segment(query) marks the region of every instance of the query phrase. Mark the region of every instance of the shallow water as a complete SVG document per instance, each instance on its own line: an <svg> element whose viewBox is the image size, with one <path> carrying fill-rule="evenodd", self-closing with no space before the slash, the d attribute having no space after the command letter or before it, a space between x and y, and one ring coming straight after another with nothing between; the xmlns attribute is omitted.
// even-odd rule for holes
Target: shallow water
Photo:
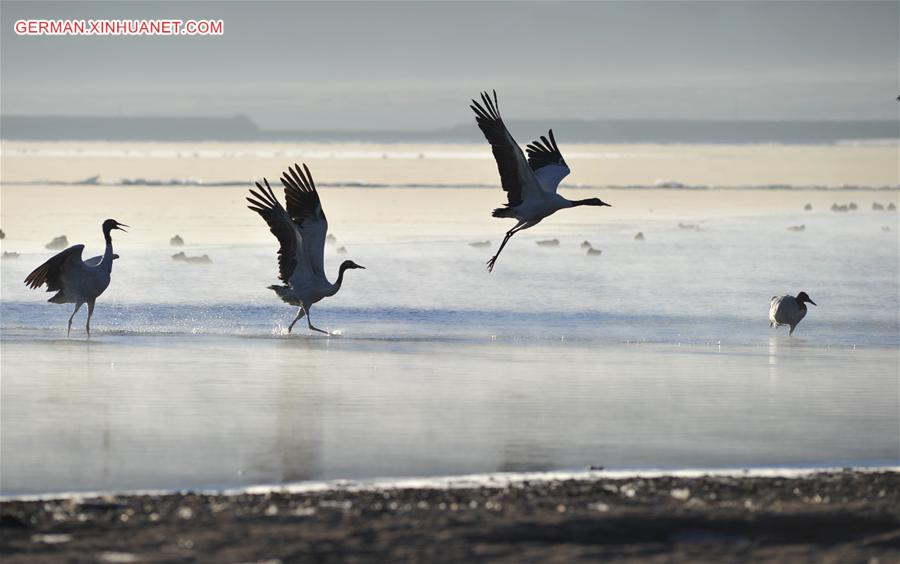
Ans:
<svg viewBox="0 0 900 564"><path fill-rule="evenodd" d="M739 347L656 345L595 345L395 340L317 339L104 335L89 343L71 340L3 342L3 491L4 495L75 490L218 487L317 479L439 475L495 471L545 470L603 465L608 468L872 465L896 463L898 416L895 350L817 347L801 340L772 336L767 347Z"/></svg>
<svg viewBox="0 0 900 564"><path fill-rule="evenodd" d="M900 346L900 249L897 212L838 214L826 212L728 218L698 222L700 231L682 229L670 221L540 225L513 238L490 275L483 266L500 241L497 236L488 248L472 248L469 239L452 238L452 223L445 239L414 241L393 238L327 245L326 270L334 279L341 260L351 258L368 269L348 271L342 291L312 308L314 323L356 338L481 339L556 341L561 339L589 343L654 342L765 346L769 335L787 333L768 329L768 304L772 295L806 291L816 302L794 335L813 339L818 346ZM100 301L92 323L97 334L197 334L267 336L283 334L295 311L282 303L265 287L277 281L274 237L270 244L129 248L114 265L113 282ZM26 289L21 280L51 253L45 251L2 262L3 338L59 336L72 307L44 304L49 294ZM210 254L214 263L200 266L173 261L169 256L182 249L189 255ZM579 244L585 239L604 252L601 256L587 256ZM552 237L560 240L560 247L539 247L536 241ZM84 310L76 320L74 336L83 336ZM787 225L805 224L803 233L787 232ZM337 246L347 244L347 255L336 254ZM638 230L646 232L644 241L633 240ZM506 224L496 223L499 234Z"/></svg>
<svg viewBox="0 0 900 564"><path fill-rule="evenodd" d="M900 268L896 213L806 213L712 219L700 222L700 231L686 230L669 221L555 224L514 237L490 276L483 267L494 248L474 249L450 227L440 240L382 239L349 242L346 258L329 245L327 271L349 257L369 269L349 272L342 292L312 309L314 323L342 334L328 339L298 326L292 336L284 334L294 312L264 287L275 282L274 244L187 247L188 255L208 253L214 262L206 267L173 262L171 247L129 249L115 265L112 285L97 304L90 341L83 339L83 310L68 341L64 332L70 306L48 306L45 294L26 290L20 280L50 253L29 253L2 263L2 483L3 495L76 490L217 487L314 479L416 476L498 471L567 469L598 465L614 468L876 465L899 462ZM769 297L803 289L817 302L793 337L767 327ZM604 253L587 257L578 244L586 238ZM537 247L536 240L559 237L559 248ZM786 226L803 223L803 233L786 232Z"/></svg>

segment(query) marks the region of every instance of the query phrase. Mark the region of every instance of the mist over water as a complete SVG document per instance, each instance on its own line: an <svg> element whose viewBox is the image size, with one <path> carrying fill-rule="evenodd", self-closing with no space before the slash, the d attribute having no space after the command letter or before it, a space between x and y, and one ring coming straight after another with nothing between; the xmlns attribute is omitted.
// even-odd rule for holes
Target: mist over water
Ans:
<svg viewBox="0 0 900 564"><path fill-rule="evenodd" d="M504 228L486 249L469 246L476 238L450 221L442 238L388 237L328 244L325 270L334 278L339 262L349 257L368 269L348 272L340 293L312 307L314 324L341 334L330 338L309 332L301 321L290 336L285 331L295 312L264 287L276 282L275 243L132 248L115 262L112 285L97 303L91 341L84 340L82 310L67 341L64 328L71 306L51 306L20 283L49 252L33 252L2 262L3 494L69 490L210 487L316 479L392 477L499 471L573 469L596 465L618 468L874 465L897 463L900 263L897 213L865 211L851 214L801 212L702 220L689 229L667 220L548 224L514 236L491 275L483 269ZM817 301L792 337L767 325L770 296L802 291ZM171 260L171 253L211 256L212 265L190 265ZM586 239L604 254L589 257L579 244ZM559 238L559 247L540 247L537 240ZM789 232L785 227L803 223L804 232Z"/></svg>
<svg viewBox="0 0 900 564"><path fill-rule="evenodd" d="M898 246L896 213L799 213L773 216L713 219L685 225L661 220L599 225L547 225L524 231L512 239L490 275L483 264L497 248L504 227L498 220L498 236L484 249L470 246L471 239L353 241L344 254L336 253L343 241L326 246L326 272L335 280L340 261L351 258L368 269L348 272L341 292L313 307L313 319L324 327L345 329L344 338L417 337L473 340L527 338L612 343L627 342L761 344L773 333L767 330L768 301L774 295L807 291L816 302L796 334L813 336L820 346L893 346L898 344ZM293 317L294 309L265 287L277 281L275 239L269 244L143 248L130 251L114 263L114 282L101 299L92 324L98 333L192 334L269 336L279 333ZM22 286L23 277L48 253L30 253L2 263L3 327L6 339L14 332L57 335L71 307L45 305L45 297ZM209 254L211 265L174 262L170 255L183 249L190 256ZM559 247L540 247L536 242L552 236L560 241ZM599 256L587 256L583 241L604 252ZM805 231L792 233L785 228L802 223ZM643 242L633 238L640 229L647 233Z"/></svg>
<svg viewBox="0 0 900 564"><path fill-rule="evenodd" d="M208 337L104 338L89 344L57 339L49 356L46 343L4 341L4 373L14 364L31 363L32 378L4 376L3 423L28 421L4 435L3 494L153 488L211 488L305 480L442 475L479 472L583 469L590 465L612 468L699 468L787 466L879 465L896 464L897 380L886 368L897 359L893 350L831 350L775 337L765 348L678 347L661 345L583 346L559 343L461 343L436 340L354 341L343 339L236 339L226 342Z"/></svg>

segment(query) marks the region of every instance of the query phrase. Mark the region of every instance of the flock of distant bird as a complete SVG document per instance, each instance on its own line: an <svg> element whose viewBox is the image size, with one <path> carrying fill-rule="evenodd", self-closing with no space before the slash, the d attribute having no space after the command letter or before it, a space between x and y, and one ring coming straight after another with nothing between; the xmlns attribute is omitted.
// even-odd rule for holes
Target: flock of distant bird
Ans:
<svg viewBox="0 0 900 564"><path fill-rule="evenodd" d="M342 261L335 283L329 281L324 270L324 252L328 224L313 178L307 166L294 165L281 175L286 205L282 205L266 178L249 192L249 208L260 215L279 242L278 259L279 278L283 284L269 286L283 301L299 309L287 332L305 316L310 330L329 333L312 325L310 314L312 305L340 291L346 270L365 269L351 260ZM516 219L516 225L507 232L498 250L487 263L488 270L492 271L504 247L516 233L534 226L557 211L578 206L610 206L598 198L568 200L557 193L560 182L571 172L559 149L552 131L527 145L527 157L511 135L500 116L496 92L491 96L484 91L480 102L472 100L471 109L475 112L477 124L491 145L507 200L506 204L493 210L493 217ZM90 335L90 321L96 300L109 285L113 260L119 256L113 253L111 232L128 226L109 218L101 224L106 246L104 255L82 260L83 244L69 247L51 258L26 277L25 284L34 289L46 284L47 291L58 292L48 300L52 303L74 303L75 307L68 323L68 336L75 315L84 304L88 304L87 334ZM791 335L806 313L806 303L815 304L804 291L795 296L774 296L771 301L770 318L772 328L788 324ZM582 245L589 255L603 253L585 241ZM480 242L472 246L487 246L490 242ZM643 239L643 233L638 233L634 239ZM181 242L177 235L172 244ZM679 226L686 229L697 226Z"/></svg>

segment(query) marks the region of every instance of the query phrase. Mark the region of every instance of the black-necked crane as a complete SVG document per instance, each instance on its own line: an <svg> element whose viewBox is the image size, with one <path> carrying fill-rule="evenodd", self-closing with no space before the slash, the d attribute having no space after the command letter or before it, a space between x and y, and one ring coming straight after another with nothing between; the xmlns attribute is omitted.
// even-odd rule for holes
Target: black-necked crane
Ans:
<svg viewBox="0 0 900 564"><path fill-rule="evenodd" d="M324 298L335 295L341 287L345 270L365 268L348 259L340 265L336 283L331 283L324 273L324 253L328 224L311 173L304 163L303 170L296 164L290 168L281 176L287 208L283 207L276 197L267 180L263 179L265 188L257 181L258 192L250 190L251 196L246 199L251 204L248 208L258 213L266 222L280 244L278 255L279 277L284 284L269 286L284 302L299 307L298 313L287 329L290 334L295 323L306 315L309 329L326 334L331 334L313 326L310 317L310 307Z"/></svg>
<svg viewBox="0 0 900 564"><path fill-rule="evenodd" d="M507 232L497 252L487 263L490 272L509 239L517 232L531 227L559 210L579 206L611 206L598 198L571 201L556 193L561 180L569 174L570 170L562 156L551 129L548 137L542 136L527 146L527 158L506 127L499 113L497 96L494 90L492 100L486 91L481 94L482 105L473 99L471 107L476 115L476 122L491 145L501 179L502 188L507 194L507 203L502 207L493 210L493 217L517 219L517 224Z"/></svg>
<svg viewBox="0 0 900 564"><path fill-rule="evenodd" d="M790 328L789 335L791 335L799 323L805 316L807 312L806 302L817 305L805 292L801 291L796 297L788 295L780 296L773 296L770 303L770 312L769 317L771 327L776 328L783 325L788 325Z"/></svg>
<svg viewBox="0 0 900 564"><path fill-rule="evenodd" d="M119 257L113 251L111 230L129 227L112 219L103 221L102 228L106 244L104 255L82 261L83 244L71 246L52 257L28 275L24 283L34 290L45 284L48 290L58 292L47 301L58 304L75 303L75 308L68 321L67 336L70 335L73 318L84 303L88 304L88 315L86 325L87 333L90 337L90 322L96 300L110 284L113 260Z"/></svg>

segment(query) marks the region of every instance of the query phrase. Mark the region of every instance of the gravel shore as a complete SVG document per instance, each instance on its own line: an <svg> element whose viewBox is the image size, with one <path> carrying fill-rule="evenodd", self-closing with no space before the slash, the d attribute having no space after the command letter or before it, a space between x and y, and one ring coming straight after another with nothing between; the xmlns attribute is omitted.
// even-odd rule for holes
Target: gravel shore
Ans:
<svg viewBox="0 0 900 564"><path fill-rule="evenodd" d="M523 481L495 487L447 488L342 488L304 493L120 495L53 500L7 501L0 504L0 552L7 563L82 562L361 562L411 561L432 562L508 561L570 562L579 560L684 562L689 561L900 562L900 472L821 472L799 477L710 476L686 478L676 476Z"/></svg>

